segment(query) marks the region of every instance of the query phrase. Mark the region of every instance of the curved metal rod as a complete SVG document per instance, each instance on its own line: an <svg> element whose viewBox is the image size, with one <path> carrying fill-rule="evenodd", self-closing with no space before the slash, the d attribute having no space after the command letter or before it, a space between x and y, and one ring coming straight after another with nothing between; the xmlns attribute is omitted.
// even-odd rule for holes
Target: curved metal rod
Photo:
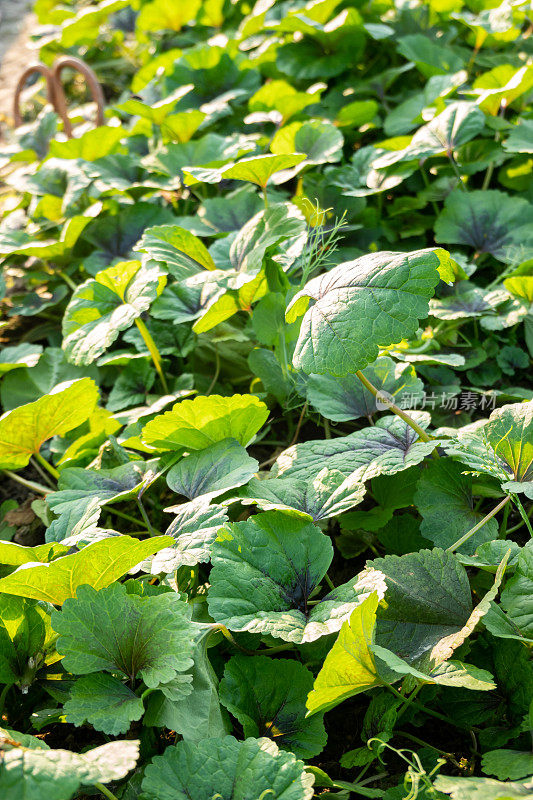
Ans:
<svg viewBox="0 0 533 800"><path fill-rule="evenodd" d="M47 87L47 96L48 102L56 108L55 78L51 70L45 65L39 62L34 62L26 68L18 80L15 90L13 106L13 115L15 128L22 124L22 118L20 110L20 97L25 86L27 80L32 74L37 73L41 75L45 78Z"/></svg>
<svg viewBox="0 0 533 800"><path fill-rule="evenodd" d="M66 68L71 68L83 75L97 108L96 119L96 127L104 125L104 112L105 100L102 88L93 70L84 62L75 57L65 56L57 59L52 70L56 103L56 109L62 117L65 125L65 119L62 114L63 108L67 119L67 124L64 129L66 134L70 139L72 135L72 128L66 110L66 104L65 97L61 81L61 72Z"/></svg>

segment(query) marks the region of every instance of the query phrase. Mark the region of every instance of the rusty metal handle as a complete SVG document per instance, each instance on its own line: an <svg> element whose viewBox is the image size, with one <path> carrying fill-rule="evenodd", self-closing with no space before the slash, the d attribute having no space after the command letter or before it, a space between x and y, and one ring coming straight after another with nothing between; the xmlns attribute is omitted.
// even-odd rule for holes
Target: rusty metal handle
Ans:
<svg viewBox="0 0 533 800"><path fill-rule="evenodd" d="M61 80L61 72L66 68L71 68L83 75L97 109L96 114L96 127L104 126L104 112L105 100L102 88L93 70L84 62L75 57L65 56L57 59L54 65L52 73L54 81L54 88L57 111L63 119L66 134L68 138L72 138L72 129L66 108L66 102ZM68 119L65 125L65 118ZM65 113L65 117L63 115L63 110Z"/></svg>
<svg viewBox="0 0 533 800"><path fill-rule="evenodd" d="M48 102L56 108L55 95L55 79L51 70L45 65L39 62L34 62L26 68L18 80L15 90L13 108L14 126L19 127L22 123L22 118L20 110L20 98L28 77L35 73L42 75L46 81ZM64 122L66 120L62 117Z"/></svg>
<svg viewBox="0 0 533 800"><path fill-rule="evenodd" d="M41 74L45 78L47 86L47 101L52 104L56 112L62 118L64 132L69 139L73 136L72 127L68 114L65 95L61 80L61 73L66 68L71 68L83 75L97 108L96 117L96 127L102 126L104 122L104 112L105 100L102 88L93 70L82 60L74 57L65 56L56 60L51 69L40 62L36 62L28 66L19 78L15 91L13 109L14 125L18 128L22 123L22 118L20 110L20 97L29 76L35 73Z"/></svg>

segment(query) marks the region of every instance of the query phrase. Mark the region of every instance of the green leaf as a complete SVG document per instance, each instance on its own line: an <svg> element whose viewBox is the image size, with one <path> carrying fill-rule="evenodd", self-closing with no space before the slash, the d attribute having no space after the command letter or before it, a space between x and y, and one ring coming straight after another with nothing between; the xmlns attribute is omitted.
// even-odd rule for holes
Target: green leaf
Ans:
<svg viewBox="0 0 533 800"><path fill-rule="evenodd" d="M269 154L245 158L235 163L231 163L221 167L209 170L190 167L184 170L186 178L186 183L197 181L211 183L218 183L222 180L232 179L250 182L264 189L274 174L284 170L288 170L303 161L306 157L302 152L292 154Z"/></svg>
<svg viewBox="0 0 533 800"><path fill-rule="evenodd" d="M94 729L112 736L127 733L132 722L140 719L144 712L143 701L129 688L111 675L103 673L94 673L82 677L76 680L70 692L70 698L64 705L64 710L66 721L80 727L86 722L92 725Z"/></svg>
<svg viewBox="0 0 533 800"><path fill-rule="evenodd" d="M289 753L279 750L275 744L267 739L250 739L240 742L230 736L221 738L210 738L195 742L180 742L176 745L167 747L163 755L155 757L145 770L142 789L148 800L205 800L218 795L226 800L238 800L248 795L259 797L263 795L276 800L312 800L314 778L304 771L304 764Z"/></svg>
<svg viewBox="0 0 533 800"><path fill-rule="evenodd" d="M115 150L118 143L125 135L124 127L101 126L92 130L85 131L81 136L63 141L51 140L49 152L50 156L61 159L79 159L83 161L90 162L107 155Z"/></svg>
<svg viewBox="0 0 533 800"><path fill-rule="evenodd" d="M3 800L19 800L23 797L31 800L70 800L81 785L93 785L97 783L106 783L123 778L135 767L139 754L139 740L134 740L111 742L81 754L75 753L65 750L48 750L15 748L3 753L0 765L0 790Z"/></svg>
<svg viewBox="0 0 533 800"><path fill-rule="evenodd" d="M308 477L284 477L265 480L252 479L244 490L239 493L243 503L255 502L263 510L277 509L282 510L295 510L305 516L309 516L315 522L335 516L351 508L361 502L366 492L365 486L361 481L357 470L346 478L342 472L325 467L319 472Z"/></svg>
<svg viewBox="0 0 533 800"><path fill-rule="evenodd" d="M345 436L322 440L309 440L288 448L280 454L272 470L273 477L306 477L317 474L325 465L331 470L339 470L346 478L357 470L361 481L383 474L395 474L421 462L435 447L435 442L421 442L414 430L397 417L392 415L380 418L374 426L361 429ZM429 416L424 412L411 412L411 416L424 428L429 421Z"/></svg>
<svg viewBox="0 0 533 800"><path fill-rule="evenodd" d="M310 714L327 711L350 697L383 684L382 679L378 676L374 657L370 647L374 639L376 620L376 611L379 600L377 593L373 592L353 611L348 621L343 623L338 638L327 656L317 677L307 700L307 707Z"/></svg>
<svg viewBox="0 0 533 800"><path fill-rule="evenodd" d="M215 265L211 256L206 248L198 238L183 228L173 225L163 225L149 228L144 232L143 236L134 249L139 252L145 253L147 258L160 264L169 271L174 278L180 280L193 275L204 269L215 270Z"/></svg>
<svg viewBox="0 0 533 800"><path fill-rule="evenodd" d="M186 400L174 405L172 410L156 417L143 428L143 441L161 450L189 449L200 450L214 443L230 438L236 439L241 445L246 446L266 421L268 414L268 410L265 404L252 395L240 395L236 394L229 397L211 395L207 397L199 396L191 400Z"/></svg>
<svg viewBox="0 0 533 800"><path fill-rule="evenodd" d="M184 25L194 20L201 6L200 0L187 0L187 2L177 5L169 0L154 0L143 5L141 12L137 18L136 25L138 30L144 32L180 31Z"/></svg>
<svg viewBox="0 0 533 800"><path fill-rule="evenodd" d="M0 595L0 610L1 614L0 633L0 684L16 684L25 694L33 681L38 670L43 666L55 663L58 659L55 649L56 637L51 627L49 610L33 601L6 595Z"/></svg>
<svg viewBox="0 0 533 800"><path fill-rule="evenodd" d="M28 464L32 455L38 453L43 443L54 436L61 436L80 425L89 418L98 400L98 390L94 382L89 377L59 384L49 393L34 402L26 404L5 413L0 419L0 469L20 469Z"/></svg>
<svg viewBox="0 0 533 800"><path fill-rule="evenodd" d="M221 738L227 734L229 727L227 717L220 704L218 694L218 680L208 657L208 642L213 631L208 625L207 629L196 630L195 646L192 657L194 662L184 675L184 678L191 678L191 691L183 697L170 699L161 691L157 690L149 696L144 722L145 725L165 727L178 732L186 740L196 741L210 737Z"/></svg>
<svg viewBox="0 0 533 800"><path fill-rule="evenodd" d="M453 800L514 800L518 798L522 800L533 800L533 783L502 782L488 778L477 778L473 777L465 778L458 777L438 776L434 784L437 790L451 796Z"/></svg>
<svg viewBox="0 0 533 800"><path fill-rule="evenodd" d="M247 483L259 469L259 463L254 459L249 457L244 447L233 439L226 439L211 445L200 451L194 452L173 466L168 472L166 477L169 488L178 494L186 497L191 500L200 496L211 499L222 493Z"/></svg>
<svg viewBox="0 0 533 800"><path fill-rule="evenodd" d="M462 474L465 468L450 459L440 459L427 465L420 478L414 500L423 519L420 529L421 534L436 545L445 549L457 541L484 517L484 513L475 511L472 492L472 477ZM493 517L481 529L459 548L461 553L473 554L479 545L497 538L498 534L498 522ZM443 520L443 509L447 510Z"/></svg>
<svg viewBox="0 0 533 800"><path fill-rule="evenodd" d="M294 172L300 171L303 165L328 163L338 161L342 157L343 137L339 130L329 120L319 119L302 122L294 122L279 129L273 137L270 147L273 154L282 154L301 153L305 154L305 160L300 162Z"/></svg>
<svg viewBox="0 0 533 800"><path fill-rule="evenodd" d="M300 333L293 358L294 367L308 373L327 373L342 376L359 370L376 360L380 347L386 347L412 335L416 330L419 320L427 316L430 299L439 280L439 268L447 262L448 254L441 250L421 250L410 253L373 253L340 265L323 275L312 279L303 290L296 294L287 309L287 321L292 322L304 313ZM315 301L310 310L306 311L310 299Z"/></svg>
<svg viewBox="0 0 533 800"><path fill-rule="evenodd" d="M154 537L144 541L139 541L127 536L114 536L90 544L78 552L59 558L48 564L21 567L9 575L0 579L0 592L49 602L59 606L68 598L74 597L78 588L85 583L97 589L108 586L145 558L170 544L171 540L166 536Z"/></svg>
<svg viewBox="0 0 533 800"><path fill-rule="evenodd" d="M333 552L330 540L316 527L306 521L275 511L270 511L255 516L246 521L231 525L228 530L222 530L213 546L208 603L211 616L231 630L268 634L284 640L298 643L311 641L339 629L343 621L368 593L370 585L379 581L374 574L369 582L353 580L331 592L318 603L307 606L311 595L321 582L331 562Z"/></svg>
<svg viewBox="0 0 533 800"><path fill-rule="evenodd" d="M42 346L23 343L16 346L4 348L0 350L0 376L1 376L15 369L23 367L34 367L38 362L43 350Z"/></svg>
<svg viewBox="0 0 533 800"><path fill-rule="evenodd" d="M507 582L501 596L501 605L507 615L507 619L515 630L516 638L527 637L533 640L533 548L530 543L521 549L514 575Z"/></svg>
<svg viewBox="0 0 533 800"><path fill-rule="evenodd" d="M158 552L151 560L151 574L168 573L174 572L178 567L185 565L190 566L209 561L211 553L211 549L219 530L228 523L227 511L223 505L209 505L209 499L202 497L173 508L177 514L165 533L175 540L172 547L166 547Z"/></svg>
<svg viewBox="0 0 533 800"><path fill-rule="evenodd" d="M376 642L404 659L409 663L419 664L422 659L426 660L435 646L448 636L457 634L468 622L472 609L471 592L466 571L452 553L437 548L399 556L387 556L367 562L367 573L377 570L386 583L385 604L379 607Z"/></svg>
<svg viewBox="0 0 533 800"><path fill-rule="evenodd" d="M46 499L48 505L53 512L60 515L68 512L79 504L95 499L101 505L131 498L136 496L153 481L156 475L155 469L157 464L157 460L145 461L132 461L114 468L97 470L72 467L63 468L58 483L58 491L49 493Z"/></svg>
<svg viewBox="0 0 533 800"><path fill-rule="evenodd" d="M400 37L397 52L402 55L409 61L414 62L418 70L426 77L442 74L449 74L454 73L462 69L464 65L463 60L453 49L444 45L442 41L437 41L421 33Z"/></svg>
<svg viewBox="0 0 533 800"><path fill-rule="evenodd" d="M364 416L369 417L379 410L383 410L383 406L355 375L347 375L341 378L328 375L319 375L311 374L307 382L307 400L323 416L335 422L349 421ZM397 363L387 357L381 357L362 371L365 377L382 393L399 405L403 395L414 397L422 394L423 384L417 377L413 366L406 363Z"/></svg>
<svg viewBox="0 0 533 800"><path fill-rule="evenodd" d="M21 368L4 377L0 385L0 400L5 411L9 410L26 403L32 402L49 393L58 384L88 376L98 383L98 371L95 366L77 367L71 364L66 360L64 352L59 348L46 348L46 349L39 359L38 363L30 368Z"/></svg>
<svg viewBox="0 0 533 800"><path fill-rule="evenodd" d="M402 150L396 150L379 157L373 164L375 169L381 169L400 161L406 161L414 159L421 160L431 156L443 154L452 154L457 148L471 140L483 130L485 123L485 116L479 107L474 103L460 101L451 104L442 112L436 116L427 124L418 129L408 146Z"/></svg>
<svg viewBox="0 0 533 800"><path fill-rule="evenodd" d="M524 199L494 190L477 190L465 192L461 189L456 189L447 196L444 206L435 223L435 240L442 243L467 245L479 253L489 253L505 263L520 263L533 255L533 235L531 231L533 220L533 206Z"/></svg>
<svg viewBox="0 0 533 800"><path fill-rule="evenodd" d="M243 736L266 737L271 738L282 748L293 752L297 757L308 759L321 752L326 742L326 735L321 716L316 716L312 719L306 719L306 698L313 685L313 674L303 665L296 661L283 659L274 660L264 656L247 657L236 654L227 663L219 689L220 700L243 727Z"/></svg>
<svg viewBox="0 0 533 800"><path fill-rule="evenodd" d="M530 752L523 752L507 749L498 749L484 753L482 761L482 770L487 774L494 775L500 780L505 780L509 779L513 780L529 778L533 773L533 754Z"/></svg>
<svg viewBox="0 0 533 800"><path fill-rule="evenodd" d="M59 635L57 651L64 656L62 663L66 670L81 675L103 671L120 673L131 681L139 675L150 689L170 682L192 665L192 639L190 631L190 607L173 592L143 597L128 593L124 585L116 583L97 590L88 585L80 586L75 597L65 600L61 611L54 612L52 619L53 628Z"/></svg>
<svg viewBox="0 0 533 800"><path fill-rule="evenodd" d="M504 150L511 153L533 153L533 120L527 119L521 119L516 127L513 128L509 136L502 144Z"/></svg>
<svg viewBox="0 0 533 800"><path fill-rule="evenodd" d="M254 215L240 230L230 246L230 262L238 272L254 275L260 272L267 253L286 271L301 253L307 240L307 227L301 211L293 203L275 203Z"/></svg>
<svg viewBox="0 0 533 800"><path fill-rule="evenodd" d="M94 279L90 279L76 289L66 310L63 320L63 348L69 360L75 364L90 364L108 348L116 339L121 331L129 327L150 305L161 292L167 279L157 264L151 263L144 265L137 261L123 262L98 273Z"/></svg>

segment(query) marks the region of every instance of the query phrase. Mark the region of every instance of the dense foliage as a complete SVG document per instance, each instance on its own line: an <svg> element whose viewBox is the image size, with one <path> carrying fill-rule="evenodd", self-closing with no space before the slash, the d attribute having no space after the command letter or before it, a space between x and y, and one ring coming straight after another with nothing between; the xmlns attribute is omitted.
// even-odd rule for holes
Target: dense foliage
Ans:
<svg viewBox="0 0 533 800"><path fill-rule="evenodd" d="M533 19L524 0L368 0L261 0L254 6L243 0L37 0L39 57L49 65L59 53L85 58L107 94L106 125L94 130L82 83L73 75L66 86L76 137L67 140L37 81L24 94L26 119L2 153L0 248L2 309L0 365L2 503L0 507L0 797L4 800L63 800L102 796L124 800L307 800L316 795L391 800L533 798L533 526Z"/></svg>

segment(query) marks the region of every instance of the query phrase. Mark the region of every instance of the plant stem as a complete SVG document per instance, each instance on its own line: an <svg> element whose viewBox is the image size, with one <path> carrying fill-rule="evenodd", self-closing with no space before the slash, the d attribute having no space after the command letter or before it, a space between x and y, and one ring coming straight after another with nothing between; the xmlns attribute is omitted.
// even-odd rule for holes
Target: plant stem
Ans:
<svg viewBox="0 0 533 800"><path fill-rule="evenodd" d="M0 694L0 722L2 721L2 717L4 708L5 700L8 692L12 685L13 684L6 684L3 688Z"/></svg>
<svg viewBox="0 0 533 800"><path fill-rule="evenodd" d="M324 578L329 587L332 591L336 588L334 584L329 576L326 571Z"/></svg>
<svg viewBox="0 0 533 800"><path fill-rule="evenodd" d="M447 551L452 552L455 550L467 541L494 516L502 508L510 501L511 497L508 494L500 503L481 520L448 548Z"/></svg>
<svg viewBox="0 0 533 800"><path fill-rule="evenodd" d="M72 291L75 291L77 288L77 286L65 272L60 270L57 274L62 278Z"/></svg>
<svg viewBox="0 0 533 800"><path fill-rule="evenodd" d="M463 182L461 174L454 156L452 152L448 152L447 154L455 174L458 180L458 183L461 187L464 192L468 190Z"/></svg>
<svg viewBox="0 0 533 800"><path fill-rule="evenodd" d="M220 372L220 357L218 351L218 349L215 345L215 372L212 380L206 393L206 397L210 395L218 379Z"/></svg>
<svg viewBox="0 0 533 800"><path fill-rule="evenodd" d="M106 511L111 513L142 528L144 526L144 522L135 517L124 512L120 511L113 506L106 506Z"/></svg>
<svg viewBox="0 0 533 800"><path fill-rule="evenodd" d="M465 726L457 724L453 720L415 700L410 698L406 698L390 684L385 684L385 688L391 691L394 695L410 705L412 705L425 713L438 719L454 727L465 729Z"/></svg>
<svg viewBox="0 0 533 800"><path fill-rule="evenodd" d="M363 373L360 370L355 373L359 379L363 384L372 394L376 399L379 395L379 400L389 407L391 411L399 417L417 433L422 441L427 442L431 442L431 437L407 414L390 400L383 394L379 392L377 388L365 377Z"/></svg>
<svg viewBox="0 0 533 800"><path fill-rule="evenodd" d="M307 411L308 405L307 400L303 406L296 428L295 432L289 445L290 446L296 444L304 417Z"/></svg>
<svg viewBox="0 0 533 800"><path fill-rule="evenodd" d="M12 480L27 488L40 494L46 495L50 492L50 488L37 483L26 479L9 470L3 470L4 474L8 476Z"/></svg>
<svg viewBox="0 0 533 800"><path fill-rule="evenodd" d="M512 496L513 501L518 509L521 516L525 524L528 529L531 538L533 538L533 530L529 518L529 514L527 514L519 498L515 495Z"/></svg>
<svg viewBox="0 0 533 800"><path fill-rule="evenodd" d="M142 501L140 497L137 497L136 499L138 507L141 513L142 517L147 529L150 533L151 537L155 535Z"/></svg>
<svg viewBox="0 0 533 800"><path fill-rule="evenodd" d="M268 210L268 201L266 184L262 189L264 204L265 210Z"/></svg>
<svg viewBox="0 0 533 800"><path fill-rule="evenodd" d="M94 787L104 795L109 800L118 800L118 799L115 794L110 791L110 790L100 783L93 783Z"/></svg>
<svg viewBox="0 0 533 800"><path fill-rule="evenodd" d="M249 649L242 646L236 641L230 632L223 624L218 624L213 627L213 631L220 631L225 638L238 649L248 655L257 655L256 651L249 650Z"/></svg>
<svg viewBox="0 0 533 800"><path fill-rule="evenodd" d="M50 487L55 488L55 485L51 478L51 476L44 470L41 467L33 457L30 462L40 476Z"/></svg>
<svg viewBox="0 0 533 800"><path fill-rule="evenodd" d="M143 320L138 317L135 321L137 327L149 352L161 382L165 395L169 392L168 387L162 367L161 357L157 347Z"/></svg>
<svg viewBox="0 0 533 800"><path fill-rule="evenodd" d="M54 477L57 481L59 477L59 473L57 469L50 464L39 452L35 452L34 456L37 462Z"/></svg>

